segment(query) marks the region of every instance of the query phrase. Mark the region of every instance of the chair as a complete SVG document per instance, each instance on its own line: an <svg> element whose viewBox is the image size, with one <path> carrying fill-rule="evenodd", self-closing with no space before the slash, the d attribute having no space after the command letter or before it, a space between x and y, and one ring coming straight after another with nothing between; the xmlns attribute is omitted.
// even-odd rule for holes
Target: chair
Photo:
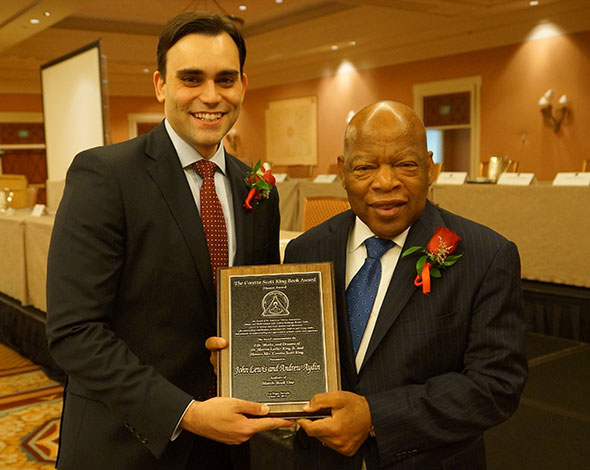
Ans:
<svg viewBox="0 0 590 470"><path fill-rule="evenodd" d="M304 198L302 230L305 231L317 225L335 215L351 208L346 198L323 197Z"/></svg>
<svg viewBox="0 0 590 470"><path fill-rule="evenodd" d="M582 163L582 172L590 172L590 159L584 159Z"/></svg>
<svg viewBox="0 0 590 470"><path fill-rule="evenodd" d="M309 178L312 176L314 167L311 165L273 165L271 169L273 173L279 174L281 173L285 173L291 178Z"/></svg>
<svg viewBox="0 0 590 470"><path fill-rule="evenodd" d="M26 207L34 207L39 199L39 195L40 189L45 189L45 184L30 184L26 189Z"/></svg>
<svg viewBox="0 0 590 470"><path fill-rule="evenodd" d="M514 173L518 172L519 162L520 161L514 160L509 160L505 170L505 172L510 173Z"/></svg>
<svg viewBox="0 0 590 470"><path fill-rule="evenodd" d="M58 207L62 197L64 190L65 184L65 180L64 179L60 180L46 180L46 206L49 213L55 213Z"/></svg>
<svg viewBox="0 0 590 470"><path fill-rule="evenodd" d="M27 190L28 184L26 175L20 174L0 174L0 190L9 189L13 194L11 204L11 208L16 209L20 209L28 207L27 204Z"/></svg>

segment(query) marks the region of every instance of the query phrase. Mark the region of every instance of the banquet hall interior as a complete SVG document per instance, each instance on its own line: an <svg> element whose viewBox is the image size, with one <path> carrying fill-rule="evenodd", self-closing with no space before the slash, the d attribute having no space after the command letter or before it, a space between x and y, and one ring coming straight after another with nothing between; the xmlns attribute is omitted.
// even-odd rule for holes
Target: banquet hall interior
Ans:
<svg viewBox="0 0 590 470"><path fill-rule="evenodd" d="M516 415L485 434L490 470L587 468L590 450L590 257L590 2L586 0L168 0L5 0L0 3L0 446L11 450L12 462L0 456L0 468L51 468L55 459L64 374L49 356L44 329L46 304L45 291L47 253L54 217L62 194L67 167L76 152L90 146L121 142L151 130L163 120L163 107L155 98L152 76L155 70L158 35L168 19L184 11L205 10L230 16L246 38L248 87L239 119L224 141L227 150L251 166L260 160L276 174L281 214L281 246L331 215L349 208L335 169L347 123L357 110L378 100L396 100L413 108L424 121L437 172L428 197L434 204L493 228L517 244L520 253L528 339L529 379ZM69 109L61 99L52 114L50 93L72 97L72 109L87 89L62 78L50 82L56 67L93 48L97 51L97 75L92 84L98 98L93 129L99 138L86 145L73 136L82 133L64 127ZM277 457L288 451L289 436L269 432L252 440L252 469L274 469ZM6 430L37 412L18 437Z"/></svg>

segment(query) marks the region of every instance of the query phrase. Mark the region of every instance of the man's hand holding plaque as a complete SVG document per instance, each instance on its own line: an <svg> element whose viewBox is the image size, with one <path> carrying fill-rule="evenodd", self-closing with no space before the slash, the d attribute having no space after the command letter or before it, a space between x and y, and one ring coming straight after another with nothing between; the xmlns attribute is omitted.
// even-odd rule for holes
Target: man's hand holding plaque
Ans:
<svg viewBox="0 0 590 470"><path fill-rule="evenodd" d="M294 425L292 421L279 418L265 417L270 410L267 405L233 398L216 397L201 402L195 401L190 405L181 422L181 427L195 434L227 444L233 445L240 444L248 440L256 433ZM257 419L251 419L246 416L260 417Z"/></svg>
<svg viewBox="0 0 590 470"><path fill-rule="evenodd" d="M227 340L221 337L211 337L206 340L205 346L211 352L210 359L210 363L212 364L216 377L218 374L218 369L217 371L218 363L218 351L219 351L227 347Z"/></svg>
<svg viewBox="0 0 590 470"><path fill-rule="evenodd" d="M302 427L308 436L315 437L325 445L345 455L350 456L354 455L369 436L372 429L371 414L367 400L362 396L347 391L337 391L314 396L308 405L304 406L304 411L312 413L320 409L331 409L331 416L318 420L300 419L296 422Z"/></svg>

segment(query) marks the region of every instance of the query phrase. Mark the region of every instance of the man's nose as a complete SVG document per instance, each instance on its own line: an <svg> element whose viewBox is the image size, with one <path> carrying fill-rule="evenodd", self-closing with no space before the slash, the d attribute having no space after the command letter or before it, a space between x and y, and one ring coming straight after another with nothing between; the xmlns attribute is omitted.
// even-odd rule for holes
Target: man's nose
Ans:
<svg viewBox="0 0 590 470"><path fill-rule="evenodd" d="M219 93L216 85L214 81L210 80L205 82L202 86L200 97L200 100L204 103L216 103L220 101L221 97Z"/></svg>
<svg viewBox="0 0 590 470"><path fill-rule="evenodd" d="M375 174L372 184L372 188L386 191L394 188L400 184L400 181L397 174L395 168L390 165L380 165Z"/></svg>

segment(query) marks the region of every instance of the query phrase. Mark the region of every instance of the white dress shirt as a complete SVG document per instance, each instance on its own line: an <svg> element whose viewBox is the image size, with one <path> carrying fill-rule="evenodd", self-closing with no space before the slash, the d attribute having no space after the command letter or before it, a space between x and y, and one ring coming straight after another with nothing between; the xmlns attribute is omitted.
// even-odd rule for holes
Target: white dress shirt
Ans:
<svg viewBox="0 0 590 470"><path fill-rule="evenodd" d="M227 176L225 160L225 151L223 145L220 144L216 152L209 160L213 162L218 166L219 170L215 172L214 179L216 192L222 207L225 220L228 239L228 264L232 267L237 247L236 241L232 194L230 181ZM167 120L165 120L165 126L177 153L195 202L200 213L200 190L202 183L202 179L193 168L193 164L203 158L200 153L180 137L174 130Z"/></svg>
<svg viewBox="0 0 590 470"><path fill-rule="evenodd" d="M229 179L226 175L225 155L224 146L220 144L216 152L209 160L213 162L218 166L219 170L215 172L214 179L216 192L223 209L226 226L228 241L228 265L232 266L236 251L236 239L231 187ZM203 180L192 167L195 162L203 159L199 152L191 146L176 133L167 120L165 120L165 127L176 151L190 188L196 205L200 214L200 190ZM182 431L180 424L189 407L196 400L191 400L181 417L172 435L170 440L173 441L179 436Z"/></svg>
<svg viewBox="0 0 590 470"><path fill-rule="evenodd" d="M409 228L403 232L392 240L395 244L392 248L387 251L381 258L382 271L381 278L373 307L368 320L367 325L358 350L355 360L357 372L360 371L379 313L383 301L399 258L401 255L401 251L409 232ZM366 258L366 248L363 242L368 238L376 236L363 221L356 217L354 225L349 234L347 246L346 269L346 285L347 287L354 276L362 266Z"/></svg>

